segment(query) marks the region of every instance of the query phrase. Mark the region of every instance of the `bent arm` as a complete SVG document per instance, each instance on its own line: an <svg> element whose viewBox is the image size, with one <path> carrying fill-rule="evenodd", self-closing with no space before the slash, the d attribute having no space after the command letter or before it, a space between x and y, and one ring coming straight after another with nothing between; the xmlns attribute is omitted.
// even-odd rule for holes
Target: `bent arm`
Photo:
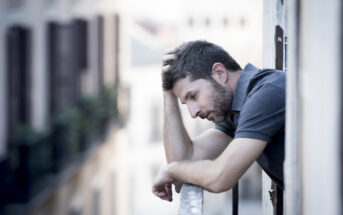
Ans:
<svg viewBox="0 0 343 215"><path fill-rule="evenodd" d="M245 138L239 138L233 140L229 146L225 150L216 160L188 161L174 162L167 167L167 171L170 176L181 182L194 184L202 187L212 192L223 192L233 187L239 179L263 151L267 143L267 142L255 139Z"/></svg>
<svg viewBox="0 0 343 215"><path fill-rule="evenodd" d="M232 138L220 131L216 129L209 129L203 133L199 136L192 140L186 130L183 123L178 103L177 97L170 91L164 91L164 116L163 135L163 139L167 161L169 163L174 161L187 160L193 160L214 159L218 157L220 153L222 153L232 139Z"/></svg>
<svg viewBox="0 0 343 215"><path fill-rule="evenodd" d="M165 149L166 157L168 163L175 161L184 160L190 158L192 153L192 142L183 124L180 111L178 104L178 98L174 95L172 91L164 91L164 113L163 136L163 141Z"/></svg>

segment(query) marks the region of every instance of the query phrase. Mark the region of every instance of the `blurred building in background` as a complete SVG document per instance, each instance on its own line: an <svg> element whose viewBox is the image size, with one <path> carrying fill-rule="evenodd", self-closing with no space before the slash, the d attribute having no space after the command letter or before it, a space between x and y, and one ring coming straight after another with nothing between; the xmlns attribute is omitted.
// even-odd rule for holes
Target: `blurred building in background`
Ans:
<svg viewBox="0 0 343 215"><path fill-rule="evenodd" d="M60 214L128 214L129 202L126 196L126 178L121 174L125 168L125 161L118 165L125 149L118 147L117 141L126 146L125 132L122 128L125 117L118 110L118 98L121 94L120 75L120 38L121 38L119 5L114 1L60 0L39 0L35 1L23 0L6 0L0 2L0 82L0 173L0 214ZM125 203L118 203L119 199Z"/></svg>

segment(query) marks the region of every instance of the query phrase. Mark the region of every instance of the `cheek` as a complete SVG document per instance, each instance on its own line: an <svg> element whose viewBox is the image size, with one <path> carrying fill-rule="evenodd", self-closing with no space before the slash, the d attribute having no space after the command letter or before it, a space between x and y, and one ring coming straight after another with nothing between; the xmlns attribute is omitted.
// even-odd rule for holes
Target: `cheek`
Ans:
<svg viewBox="0 0 343 215"><path fill-rule="evenodd" d="M213 98L212 94L208 93L206 93L203 97L201 101L202 101L202 105L208 109L212 109L214 105L215 101L214 100L214 96Z"/></svg>

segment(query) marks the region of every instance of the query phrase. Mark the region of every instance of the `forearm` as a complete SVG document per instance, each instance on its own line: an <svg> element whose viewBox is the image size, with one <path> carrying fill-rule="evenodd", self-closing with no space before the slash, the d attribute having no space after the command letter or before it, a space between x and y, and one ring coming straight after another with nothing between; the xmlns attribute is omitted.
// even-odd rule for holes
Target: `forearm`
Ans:
<svg viewBox="0 0 343 215"><path fill-rule="evenodd" d="M166 91L164 94L164 118L163 135L163 139L167 161L168 163L181 160L190 159L192 152L192 142L184 126L179 108L178 103L177 97L171 92Z"/></svg>
<svg viewBox="0 0 343 215"><path fill-rule="evenodd" d="M222 192L233 187L239 179L263 151L266 146L267 142L255 139L247 138L238 138L233 141L224 151L219 157L214 160L190 161L186 161L174 162L167 167L167 171L170 176L182 182L194 184L205 188L212 192Z"/></svg>
<svg viewBox="0 0 343 215"><path fill-rule="evenodd" d="M230 189L232 186L228 183L220 183L219 177L221 177L222 169L216 165L215 161L211 160L203 160L199 161L189 161L173 162L167 167L167 171L170 176L183 183L187 183L196 185L208 190L211 192L221 192Z"/></svg>
<svg viewBox="0 0 343 215"><path fill-rule="evenodd" d="M215 160L183 161L178 161L170 163L159 175L154 183L153 189L153 193L159 197L166 200L171 198L170 189L170 185L175 182L188 183L203 187L211 192L223 192L233 187L248 168L258 158L265 148L268 142L250 138L238 138L234 140Z"/></svg>

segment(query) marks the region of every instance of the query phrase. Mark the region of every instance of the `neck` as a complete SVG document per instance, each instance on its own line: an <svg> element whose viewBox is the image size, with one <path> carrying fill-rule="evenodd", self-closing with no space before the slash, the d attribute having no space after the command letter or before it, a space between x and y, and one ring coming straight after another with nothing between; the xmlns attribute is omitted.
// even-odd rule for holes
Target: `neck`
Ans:
<svg viewBox="0 0 343 215"><path fill-rule="evenodd" d="M242 70L238 70L240 71L233 71L235 72L229 71L228 70L229 77L228 86L233 93L235 93L236 86L239 78L242 72Z"/></svg>

